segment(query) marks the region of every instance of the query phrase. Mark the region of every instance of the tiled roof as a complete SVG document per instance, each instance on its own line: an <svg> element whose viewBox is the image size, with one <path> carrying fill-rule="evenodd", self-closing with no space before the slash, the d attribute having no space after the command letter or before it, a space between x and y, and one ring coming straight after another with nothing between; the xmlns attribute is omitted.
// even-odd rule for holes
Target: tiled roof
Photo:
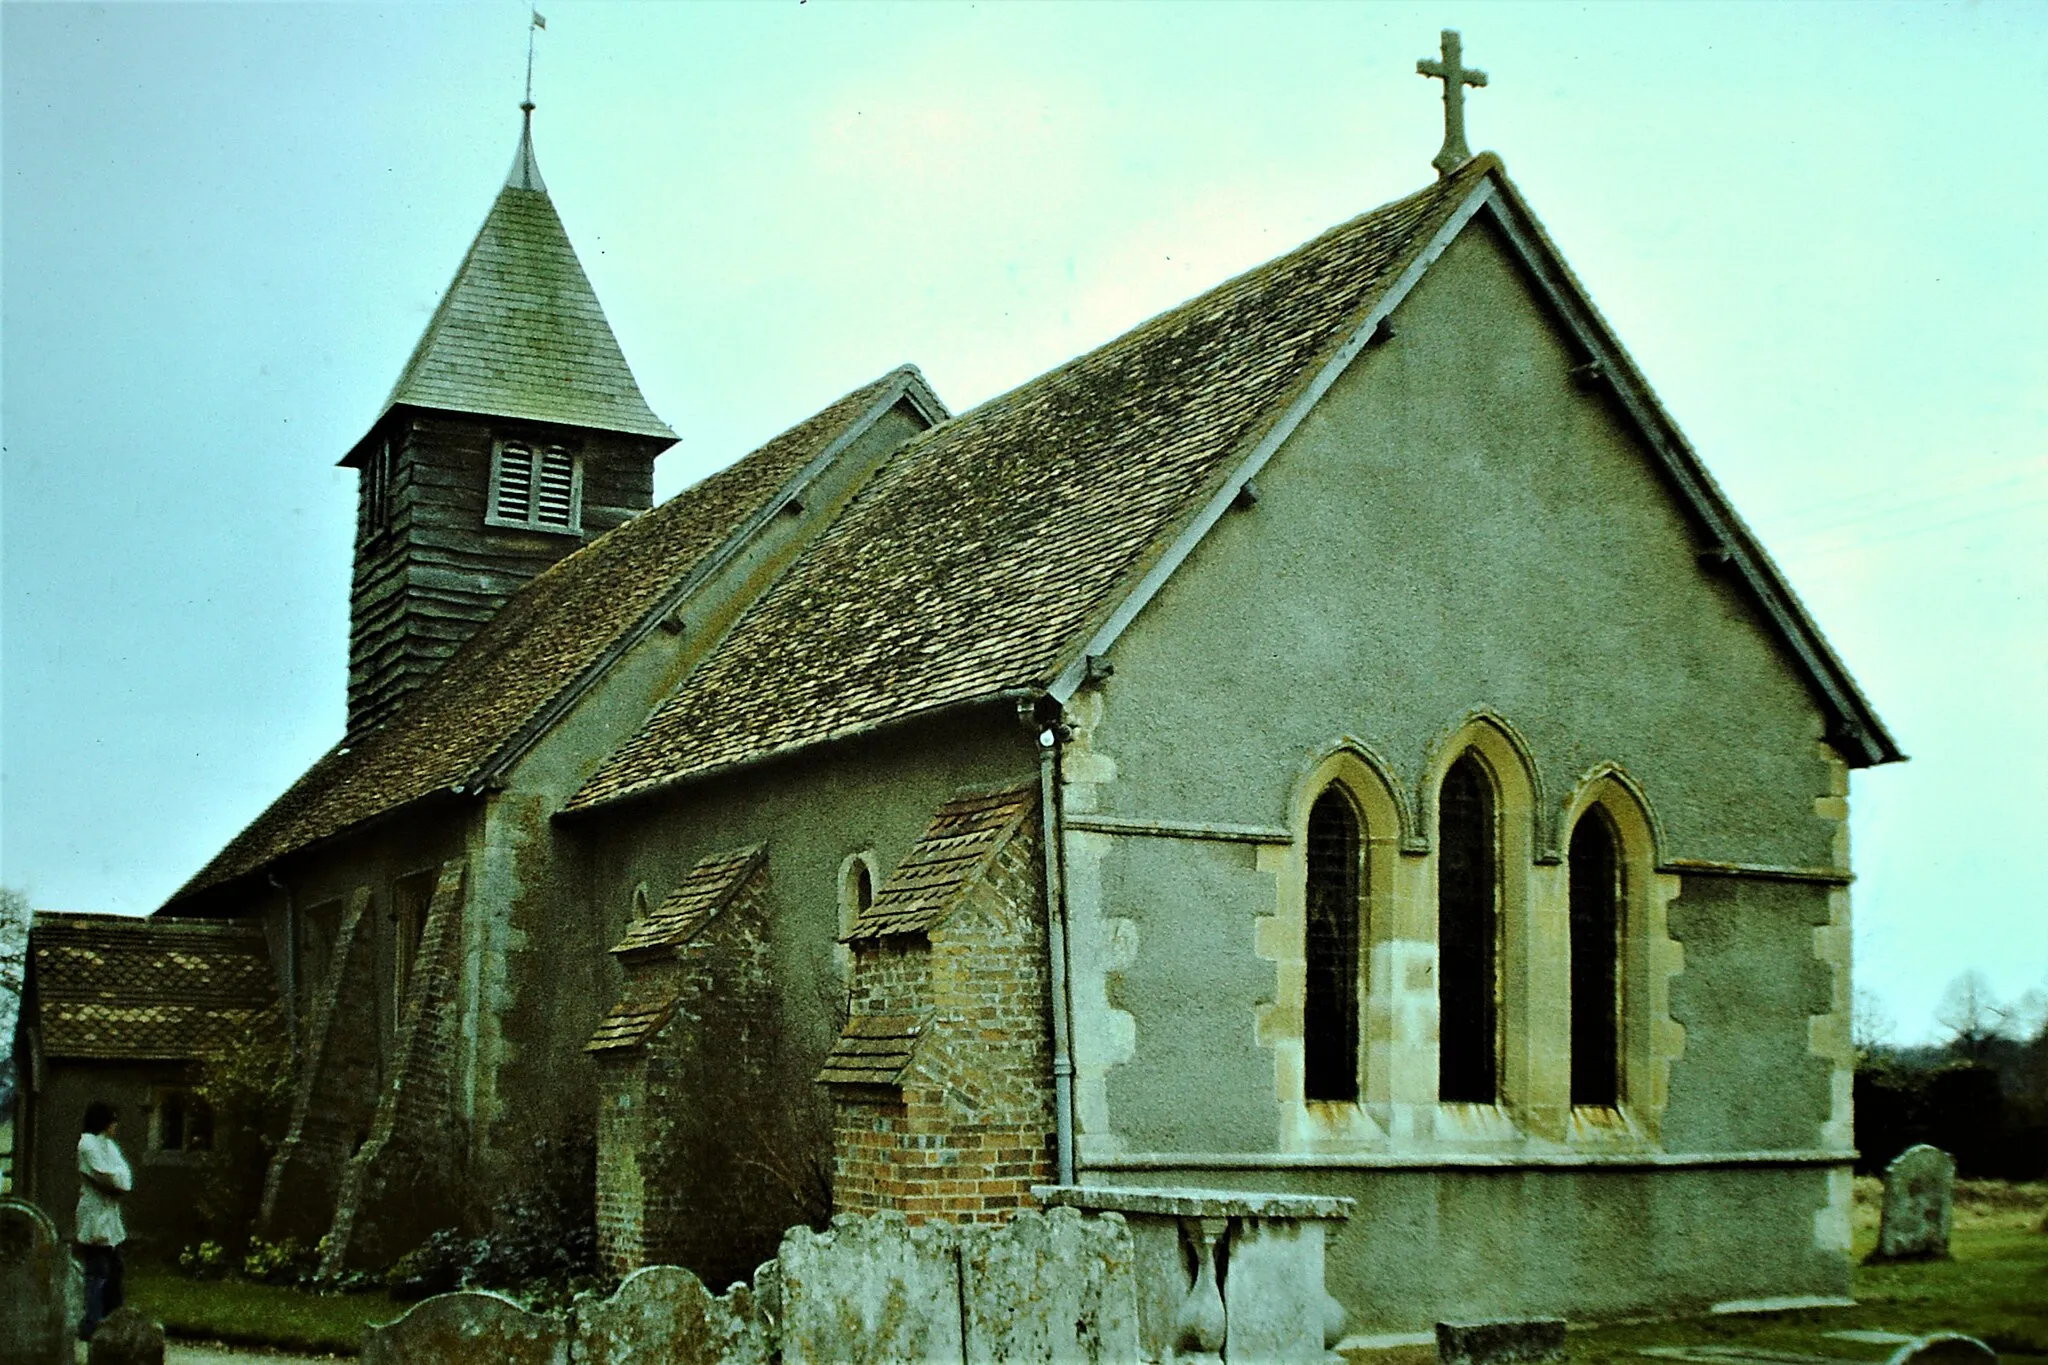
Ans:
<svg viewBox="0 0 2048 1365"><path fill-rule="evenodd" d="M1024 786L992 792L959 794L941 806L918 841L884 883L846 937L850 941L926 932L944 921L1036 805L1036 788Z"/></svg>
<svg viewBox="0 0 2048 1365"><path fill-rule="evenodd" d="M732 465L590 543L535 578L380 726L353 745L330 751L179 891L172 902L263 866L272 859L427 795L464 783L686 579L695 567L749 523L793 477L907 379L901 368L845 396Z"/></svg>
<svg viewBox="0 0 2048 1365"><path fill-rule="evenodd" d="M534 420L672 439L675 433L650 410L635 381L549 197L531 166L530 141L523 135L512 181L503 188L382 410L403 405Z"/></svg>
<svg viewBox="0 0 2048 1365"><path fill-rule="evenodd" d="M943 706L1047 684L1281 413L1441 225L1497 162L1485 156L1427 190L1359 217L906 444L636 735L593 775L569 806L586 806Z"/></svg>
<svg viewBox="0 0 2048 1365"><path fill-rule="evenodd" d="M263 930L248 923L44 912L34 917L29 948L44 1052L49 1057L126 1060L191 1059L239 1037L253 1017L276 1002L276 989Z"/></svg>
<svg viewBox="0 0 2048 1365"><path fill-rule="evenodd" d="M832 1048L816 1080L825 1084L896 1086L900 1084L902 1075L910 1064L925 1021L915 1016L889 1016L869 1015L850 1018Z"/></svg>
<svg viewBox="0 0 2048 1365"><path fill-rule="evenodd" d="M629 983L627 992L600 1023L585 1046L585 1052L597 1054L630 1050L639 1046L668 1020L674 1010L677 998L674 988L658 989L638 983Z"/></svg>
<svg viewBox="0 0 2048 1365"><path fill-rule="evenodd" d="M621 955L664 947L678 947L687 942L742 889L765 861L765 845L758 844L701 859L658 907L632 925L624 939L610 951Z"/></svg>

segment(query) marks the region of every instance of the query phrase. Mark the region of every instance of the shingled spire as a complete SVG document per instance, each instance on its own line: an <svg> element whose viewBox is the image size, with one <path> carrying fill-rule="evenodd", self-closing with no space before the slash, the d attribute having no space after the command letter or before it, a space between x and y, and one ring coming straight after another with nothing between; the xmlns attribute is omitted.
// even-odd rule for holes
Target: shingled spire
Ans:
<svg viewBox="0 0 2048 1365"><path fill-rule="evenodd" d="M652 505L652 461L675 437L642 396L545 188L533 150L529 101L509 176L373 425L342 462L362 472L352 616L348 733L374 727L529 579L579 545Z"/></svg>

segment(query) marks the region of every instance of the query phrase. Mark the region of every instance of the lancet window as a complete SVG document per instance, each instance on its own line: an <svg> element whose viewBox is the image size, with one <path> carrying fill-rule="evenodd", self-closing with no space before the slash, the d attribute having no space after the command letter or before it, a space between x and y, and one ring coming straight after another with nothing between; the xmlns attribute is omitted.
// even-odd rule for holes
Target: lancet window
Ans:
<svg viewBox="0 0 2048 1365"><path fill-rule="evenodd" d="M1439 799L1438 921L1439 939L1439 1099L1445 1102L1493 1104L1499 1096L1499 1012L1500 978L1499 852L1492 782L1477 757L1468 752L1453 764L1442 782Z"/></svg>
<svg viewBox="0 0 2048 1365"><path fill-rule="evenodd" d="M1620 1100L1621 937L1623 924L1623 874L1614 828L1596 805L1577 821L1569 847L1569 902L1571 1011L1571 1103L1575 1106L1614 1107Z"/></svg>
<svg viewBox="0 0 2048 1365"><path fill-rule="evenodd" d="M1355 1101L1359 1094L1359 1020L1362 866L1361 824L1356 808L1340 787L1326 789L1311 808L1307 826L1305 908L1304 1095L1310 1101Z"/></svg>

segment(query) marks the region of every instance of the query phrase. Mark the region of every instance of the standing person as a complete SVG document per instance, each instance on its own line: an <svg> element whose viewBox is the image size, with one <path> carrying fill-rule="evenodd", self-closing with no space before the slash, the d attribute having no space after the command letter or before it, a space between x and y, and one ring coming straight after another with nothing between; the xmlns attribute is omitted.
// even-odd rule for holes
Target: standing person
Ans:
<svg viewBox="0 0 2048 1365"><path fill-rule="evenodd" d="M127 1236L119 1200L132 1189L132 1173L115 1138L118 1112L107 1102L95 1099L86 1106L78 1148L80 1182L75 1236L84 1270L85 1306L80 1338L89 1339L102 1320L124 1304L124 1267L120 1248Z"/></svg>

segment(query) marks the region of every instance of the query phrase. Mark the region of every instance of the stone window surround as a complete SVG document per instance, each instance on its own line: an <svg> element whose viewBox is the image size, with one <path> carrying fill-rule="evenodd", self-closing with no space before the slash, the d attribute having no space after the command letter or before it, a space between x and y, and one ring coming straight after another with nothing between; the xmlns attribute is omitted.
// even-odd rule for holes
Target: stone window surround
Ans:
<svg viewBox="0 0 2048 1365"><path fill-rule="evenodd" d="M1653 814L1638 785L1617 764L1602 764L1584 775L1556 812L1560 841L1539 834L1537 815L1544 803L1526 744L1504 720L1485 712L1471 716L1434 746L1413 807L1387 765L1355 739L1337 744L1307 772L1290 807L1291 843L1261 848L1260 865L1277 876L1277 915L1259 922L1260 953L1276 962L1276 1000L1261 1011L1259 1037L1273 1048L1280 1151L1297 1153L1523 1149L1532 1141L1565 1149L1621 1152L1655 1150L1666 1096L1669 1064L1682 1048L1683 1032L1669 1017L1669 978L1680 969L1680 946L1666 932L1666 906L1678 895L1679 877L1659 873L1659 839ZM1502 1100L1495 1105L1437 1103L1434 802L1445 773L1459 757L1472 752L1493 782L1500 837ZM1305 997L1305 835L1308 809L1330 785L1341 785L1364 819L1361 1102L1308 1102L1303 1097L1302 1031ZM1621 1103L1611 1109L1570 1105L1569 865L1537 850L1560 842L1597 804L1614 829L1622 868Z"/></svg>

